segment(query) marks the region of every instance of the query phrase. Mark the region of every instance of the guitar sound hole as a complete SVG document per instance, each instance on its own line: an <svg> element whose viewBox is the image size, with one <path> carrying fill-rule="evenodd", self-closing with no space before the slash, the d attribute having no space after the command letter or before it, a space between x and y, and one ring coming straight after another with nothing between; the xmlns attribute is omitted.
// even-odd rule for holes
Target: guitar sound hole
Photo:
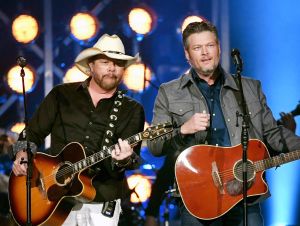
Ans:
<svg viewBox="0 0 300 226"><path fill-rule="evenodd" d="M243 182L243 171L242 164L243 166L242 160L241 160L237 162L234 167L234 175L235 179L241 182ZM255 171L253 163L249 160L247 162L247 182L251 182L255 177Z"/></svg>
<svg viewBox="0 0 300 226"><path fill-rule="evenodd" d="M73 174L71 166L70 168L71 163L66 163L59 167L59 168L56 174L56 181L59 186L64 186L68 184L72 181L73 177Z"/></svg>

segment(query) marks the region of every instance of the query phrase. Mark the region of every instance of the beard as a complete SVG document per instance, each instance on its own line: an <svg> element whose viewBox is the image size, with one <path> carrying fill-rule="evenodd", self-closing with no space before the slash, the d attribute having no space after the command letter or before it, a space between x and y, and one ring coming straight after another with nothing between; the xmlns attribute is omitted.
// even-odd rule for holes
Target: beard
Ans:
<svg viewBox="0 0 300 226"><path fill-rule="evenodd" d="M114 74L110 75L108 74L106 74L101 77L94 76L94 79L98 86L103 89L107 91L110 91L114 89L119 85L121 78L117 78L119 77Z"/></svg>
<svg viewBox="0 0 300 226"><path fill-rule="evenodd" d="M203 69L205 68L200 68L199 72L204 75L210 75L214 72L216 68L212 67L214 68L209 68Z"/></svg>
<svg viewBox="0 0 300 226"><path fill-rule="evenodd" d="M196 68L196 71L201 74L205 76L209 76L213 74L217 69L218 68L218 64L215 63L215 64L208 66L204 66Z"/></svg>

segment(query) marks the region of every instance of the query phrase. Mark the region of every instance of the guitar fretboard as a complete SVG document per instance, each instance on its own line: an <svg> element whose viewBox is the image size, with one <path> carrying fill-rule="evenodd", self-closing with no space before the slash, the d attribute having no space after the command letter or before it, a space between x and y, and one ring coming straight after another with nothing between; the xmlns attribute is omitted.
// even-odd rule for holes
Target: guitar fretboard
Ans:
<svg viewBox="0 0 300 226"><path fill-rule="evenodd" d="M79 161L75 163L71 166L72 168L73 173L76 173L93 165L111 156L112 150L116 149L114 144L106 149L104 149L91 155L86 158ZM142 138L141 133L138 133L126 139L131 147L132 147L143 139L140 138Z"/></svg>
<svg viewBox="0 0 300 226"><path fill-rule="evenodd" d="M261 171L280 165L290 162L300 159L300 150L295 150L297 151L294 151L284 154L283 153L279 155L266 159L255 162L255 170L256 172Z"/></svg>

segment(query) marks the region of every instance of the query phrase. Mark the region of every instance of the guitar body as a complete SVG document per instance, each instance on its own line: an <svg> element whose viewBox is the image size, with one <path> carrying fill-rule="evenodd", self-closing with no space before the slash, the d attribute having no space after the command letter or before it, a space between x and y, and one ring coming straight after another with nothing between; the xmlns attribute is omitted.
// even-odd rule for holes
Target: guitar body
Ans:
<svg viewBox="0 0 300 226"><path fill-rule="evenodd" d="M38 153L34 156L33 163L33 172L31 182L31 220L33 225L39 225L43 224L48 225L61 225L64 221L73 207L75 203L69 202L67 197L74 197L81 200L90 201L94 199L96 192L92 184L92 179L88 176L87 169L76 174L65 174L67 166L80 160L86 157L83 147L79 143L73 142L64 147L64 149L56 156L52 156L42 153ZM26 190L26 176L17 177L13 173L10 175L9 186L9 197L12 214L16 222L20 225L26 225L27 217L27 204L26 199L27 195Z"/></svg>
<svg viewBox="0 0 300 226"><path fill-rule="evenodd" d="M188 211L195 217L206 220L214 219L223 215L227 212L243 199L242 184L242 146L238 145L233 147L219 147L208 145L196 145L184 150L179 156L175 164L175 174L179 191L182 197L183 202ZM252 163L268 158L269 154L264 144L258 140L250 140L248 148L248 161L247 168L253 170L252 173L247 173L248 188L247 193L247 197L251 197L267 193L268 187L263 178L263 171L257 172L256 173Z"/></svg>
<svg viewBox="0 0 300 226"><path fill-rule="evenodd" d="M31 219L32 225L51 225L55 226L60 225L64 222L77 200L84 203L93 201L96 195L96 191L92 184L92 180L95 175L90 168L92 166L111 156L112 151L115 149L115 144L92 154L87 157L81 144L76 142L72 142L65 146L61 152L56 156L51 156L46 154L40 153L35 154L33 161L33 171L31 181ZM9 181L9 197L11 212L16 222L20 225L27 225L27 201L26 180L26 176L18 177L11 173ZM131 147L144 140L152 140L165 135L173 131L172 123L168 122L151 126L147 128L142 132L136 134L126 139Z"/></svg>

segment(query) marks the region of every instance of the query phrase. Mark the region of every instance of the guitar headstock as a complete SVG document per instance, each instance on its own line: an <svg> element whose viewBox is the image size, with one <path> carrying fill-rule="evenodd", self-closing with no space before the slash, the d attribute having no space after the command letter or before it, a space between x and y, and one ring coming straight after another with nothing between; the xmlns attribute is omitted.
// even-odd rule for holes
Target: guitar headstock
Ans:
<svg viewBox="0 0 300 226"><path fill-rule="evenodd" d="M299 103L293 111L291 112L293 116L295 116L300 115L300 101Z"/></svg>
<svg viewBox="0 0 300 226"><path fill-rule="evenodd" d="M173 126L171 122L166 122L168 123L163 123L151 126L147 128L141 134L142 140L151 140L159 137L169 133L173 131Z"/></svg>

